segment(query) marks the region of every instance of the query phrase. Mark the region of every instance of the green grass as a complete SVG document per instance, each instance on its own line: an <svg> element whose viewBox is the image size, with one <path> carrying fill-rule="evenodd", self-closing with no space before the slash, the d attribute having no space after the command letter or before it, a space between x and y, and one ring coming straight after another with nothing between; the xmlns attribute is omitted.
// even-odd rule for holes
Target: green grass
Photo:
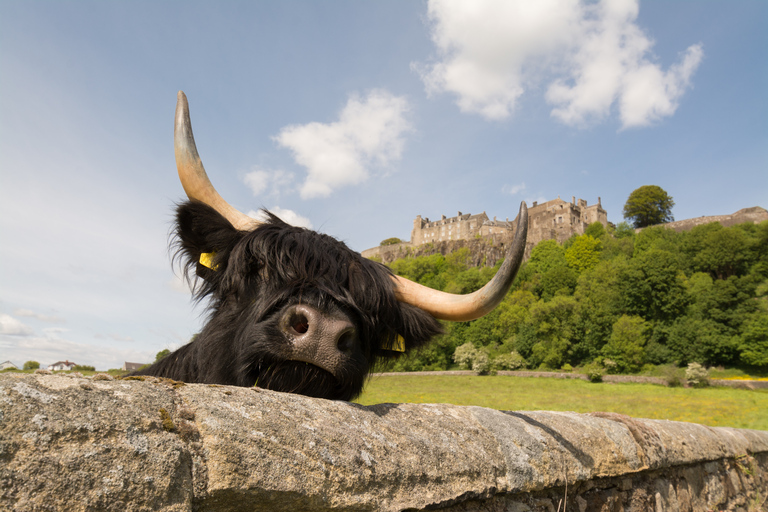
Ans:
<svg viewBox="0 0 768 512"><path fill-rule="evenodd" d="M403 376L385 375L372 378L364 392L355 402L365 405L380 403L449 403L459 405L474 405L501 410L542 410L586 412L602 411L619 413L635 417L692 422L708 425L768 430L768 390L744 390L714 387L697 389L691 388L672 388L648 384L632 384L590 383L585 381L547 378L530 378L503 376L447 376L425 375Z"/></svg>

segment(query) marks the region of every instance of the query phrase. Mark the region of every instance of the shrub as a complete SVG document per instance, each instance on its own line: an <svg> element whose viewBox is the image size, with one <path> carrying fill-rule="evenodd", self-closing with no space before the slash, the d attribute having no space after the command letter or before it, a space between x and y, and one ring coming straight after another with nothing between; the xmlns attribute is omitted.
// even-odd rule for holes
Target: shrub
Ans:
<svg viewBox="0 0 768 512"><path fill-rule="evenodd" d="M616 374L620 373L619 366L616 362L610 359L607 358L603 360L603 364L605 371L609 374Z"/></svg>
<svg viewBox="0 0 768 512"><path fill-rule="evenodd" d="M24 362L23 369L24 370L34 370L39 368L40 367L40 363L36 361L30 361Z"/></svg>
<svg viewBox="0 0 768 512"><path fill-rule="evenodd" d="M709 374L706 368L702 367L699 363L689 363L685 372L685 377L689 384L694 387L705 387L709 385L709 381L708 378Z"/></svg>
<svg viewBox="0 0 768 512"><path fill-rule="evenodd" d="M682 386L683 382L681 377L679 368L673 364L662 366L661 370L661 374L664 379L669 387L677 387Z"/></svg>
<svg viewBox="0 0 768 512"><path fill-rule="evenodd" d="M402 242L399 238L393 237L381 241L380 246L385 246L398 244Z"/></svg>
<svg viewBox="0 0 768 512"><path fill-rule="evenodd" d="M73 368L74 371L95 371L95 367L94 366L84 365L75 365Z"/></svg>
<svg viewBox="0 0 768 512"><path fill-rule="evenodd" d="M472 362L472 370L476 372L480 375L487 374L491 367L490 362L490 358L485 352L481 351L477 351L474 358Z"/></svg>
<svg viewBox="0 0 768 512"><path fill-rule="evenodd" d="M492 368L495 370L516 370L525 367L527 363L525 359L517 351L513 351L510 353L500 355L493 359L492 364Z"/></svg>
<svg viewBox="0 0 768 512"><path fill-rule="evenodd" d="M573 367L569 364L567 363L563 365L561 369L562 371L571 372L573 371Z"/></svg>
<svg viewBox="0 0 768 512"><path fill-rule="evenodd" d="M604 374L604 368L598 363L593 361L584 367L583 370L586 375L591 382L601 382Z"/></svg>
<svg viewBox="0 0 768 512"><path fill-rule="evenodd" d="M463 370L470 369L473 361L478 350L469 342L457 347L453 355L453 361Z"/></svg>

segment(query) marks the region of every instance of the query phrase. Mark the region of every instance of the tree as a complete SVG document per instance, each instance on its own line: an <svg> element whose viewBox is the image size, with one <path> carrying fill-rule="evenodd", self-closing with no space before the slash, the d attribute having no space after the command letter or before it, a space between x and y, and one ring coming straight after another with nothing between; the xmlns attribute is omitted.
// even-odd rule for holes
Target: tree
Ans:
<svg viewBox="0 0 768 512"><path fill-rule="evenodd" d="M624 206L623 217L632 221L635 228L639 228L674 221L671 211L675 203L672 198L662 188L655 185L647 185L634 190L630 195Z"/></svg>
<svg viewBox="0 0 768 512"><path fill-rule="evenodd" d="M529 267L534 271L542 274L556 267L564 267L568 264L565 258L565 251L559 243L555 240L545 240L540 242L532 249L530 259L528 263Z"/></svg>
<svg viewBox="0 0 768 512"><path fill-rule="evenodd" d="M170 350L169 349L165 349L161 351L160 351L156 354L156 358L154 362L156 363L158 362L170 354Z"/></svg>
<svg viewBox="0 0 768 512"><path fill-rule="evenodd" d="M596 239L587 234L576 237L571 245L565 252L565 258L570 266L579 274L596 266L600 259L600 254L602 247L600 240Z"/></svg>
<svg viewBox="0 0 768 512"><path fill-rule="evenodd" d="M603 354L617 364L617 370L622 373L627 372L633 373L639 371L645 360L644 347L647 341L647 322L639 316L622 315L613 325L611 335L608 342L602 349Z"/></svg>
<svg viewBox="0 0 768 512"><path fill-rule="evenodd" d="M386 246L398 244L402 242L402 240L398 238L394 237L381 241L380 246Z"/></svg>
<svg viewBox="0 0 768 512"><path fill-rule="evenodd" d="M30 361L24 362L23 369L24 370L32 370L39 369L40 365L40 363L36 361Z"/></svg>
<svg viewBox="0 0 768 512"><path fill-rule="evenodd" d="M753 320L746 325L742 336L741 355L742 362L750 365L768 367L768 316L762 312L754 316Z"/></svg>

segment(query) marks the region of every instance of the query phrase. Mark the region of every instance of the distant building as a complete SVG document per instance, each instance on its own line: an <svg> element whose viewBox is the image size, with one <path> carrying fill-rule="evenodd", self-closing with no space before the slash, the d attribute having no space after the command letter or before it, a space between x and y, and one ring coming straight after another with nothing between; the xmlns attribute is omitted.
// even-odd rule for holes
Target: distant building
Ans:
<svg viewBox="0 0 768 512"><path fill-rule="evenodd" d="M403 251L428 244L485 238L493 239L503 245L514 237L515 223L507 218L501 221L495 217L491 220L485 212L478 214L466 214L459 211L457 216L448 218L443 214L439 220L432 221L419 215L414 219L410 241L383 247L370 248L361 252L364 257L378 257L385 261L390 261L395 257L402 257ZM581 235L591 223L598 222L608 227L607 213L601 205L601 198L593 205L588 205L586 200L573 197L570 203L565 201L559 198L539 204L535 201L528 209L528 229L526 249L526 257L530 257L530 252L535 245L544 240L555 240L561 244L574 235Z"/></svg>
<svg viewBox="0 0 768 512"><path fill-rule="evenodd" d="M76 365L76 363L67 360L61 361L51 364L46 368L51 371L55 371L72 370Z"/></svg>
<svg viewBox="0 0 768 512"><path fill-rule="evenodd" d="M0 363L0 371L8 369L18 369L18 367L10 361L4 361L6 362Z"/></svg>
<svg viewBox="0 0 768 512"><path fill-rule="evenodd" d="M127 371L133 371L137 370L141 367L146 365L149 363L140 363L128 362L124 362L124 366L123 364L122 370Z"/></svg>

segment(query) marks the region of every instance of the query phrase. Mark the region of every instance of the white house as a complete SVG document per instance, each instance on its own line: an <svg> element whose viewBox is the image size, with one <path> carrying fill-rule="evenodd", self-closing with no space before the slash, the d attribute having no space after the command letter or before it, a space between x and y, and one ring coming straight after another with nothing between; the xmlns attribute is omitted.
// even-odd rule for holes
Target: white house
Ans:
<svg viewBox="0 0 768 512"><path fill-rule="evenodd" d="M5 361L5 362L0 363L0 371L11 368L14 369L19 369L16 365L9 361Z"/></svg>
<svg viewBox="0 0 768 512"><path fill-rule="evenodd" d="M66 361L57 362L48 366L47 369L52 371L71 370L75 367L77 363Z"/></svg>

